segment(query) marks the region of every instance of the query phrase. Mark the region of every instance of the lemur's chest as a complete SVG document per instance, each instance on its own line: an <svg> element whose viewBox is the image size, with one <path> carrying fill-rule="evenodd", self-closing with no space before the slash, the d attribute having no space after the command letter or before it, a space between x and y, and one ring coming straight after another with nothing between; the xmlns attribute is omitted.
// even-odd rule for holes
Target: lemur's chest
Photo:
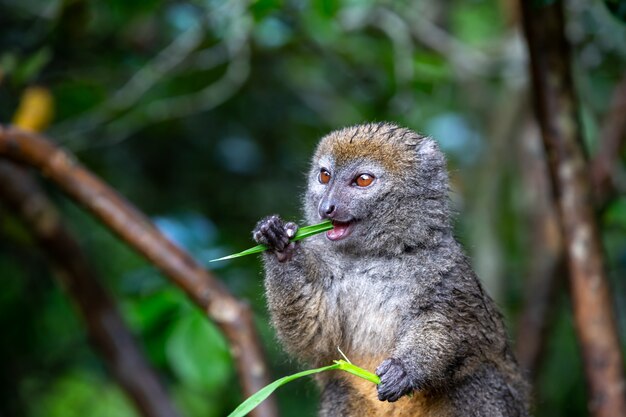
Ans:
<svg viewBox="0 0 626 417"><path fill-rule="evenodd" d="M364 261L355 262L347 267L333 269L333 276L327 295L328 304L342 332L341 348L349 355L358 356L386 356L394 345L403 320L408 314L416 292L416 283L406 279L401 279L397 277L406 277L406 271L401 273L399 264L392 262L381 263Z"/></svg>

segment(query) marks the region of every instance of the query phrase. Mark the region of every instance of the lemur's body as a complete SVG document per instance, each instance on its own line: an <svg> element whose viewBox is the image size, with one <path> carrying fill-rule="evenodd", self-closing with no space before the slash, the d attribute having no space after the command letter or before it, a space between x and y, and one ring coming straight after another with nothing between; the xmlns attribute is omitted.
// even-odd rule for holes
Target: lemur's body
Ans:
<svg viewBox="0 0 626 417"><path fill-rule="evenodd" d="M333 133L322 140L314 157L304 204L308 222L315 223L326 217L333 219L336 228L326 235L318 235L296 244L287 242L297 227L273 216L260 222L254 233L256 239L271 246L274 251L264 255L267 297L274 325L287 350L313 366L323 366L338 357L338 347L356 364L375 371L382 378L379 386L341 372L323 374L319 379L322 390L321 416L527 416L526 386L510 351L502 320L492 301L484 292L460 246L453 237L447 201L447 176L444 157L432 140L389 124L377 124L352 127Z"/></svg>

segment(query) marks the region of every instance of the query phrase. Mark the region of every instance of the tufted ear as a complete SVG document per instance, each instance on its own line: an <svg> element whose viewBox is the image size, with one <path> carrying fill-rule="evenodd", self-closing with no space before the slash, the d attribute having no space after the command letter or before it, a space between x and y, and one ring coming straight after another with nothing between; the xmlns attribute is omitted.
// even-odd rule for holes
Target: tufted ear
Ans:
<svg viewBox="0 0 626 417"><path fill-rule="evenodd" d="M416 148L417 158L418 170L423 179L427 181L433 188L447 191L448 181L448 177L446 159L437 142L432 137L424 137Z"/></svg>
<svg viewBox="0 0 626 417"><path fill-rule="evenodd" d="M440 149L438 144L432 137L426 136L421 139L416 149L418 154L421 158L429 159L435 157L435 158L444 157Z"/></svg>
<svg viewBox="0 0 626 417"><path fill-rule="evenodd" d="M424 137L420 142L416 148L417 156L421 166L425 168L431 167L434 168L445 168L446 163L445 156L441 151L437 142L432 137Z"/></svg>

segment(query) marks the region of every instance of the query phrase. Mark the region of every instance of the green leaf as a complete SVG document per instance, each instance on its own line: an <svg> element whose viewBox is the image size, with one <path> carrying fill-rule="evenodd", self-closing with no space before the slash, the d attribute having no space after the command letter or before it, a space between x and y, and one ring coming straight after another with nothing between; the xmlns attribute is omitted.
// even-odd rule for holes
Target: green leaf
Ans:
<svg viewBox="0 0 626 417"><path fill-rule="evenodd" d="M333 227L331 220L327 220L318 224L306 226L299 229L291 240L295 242L303 239L332 229ZM268 249L268 247L264 245L258 245L238 253L211 260L208 262L214 262L231 259L253 254L262 252Z"/></svg>
<svg viewBox="0 0 626 417"><path fill-rule="evenodd" d="M167 342L166 350L167 360L176 377L186 386L206 392L212 392L226 385L231 377L233 366L227 344L223 336L213 323L209 322L199 311L193 310L178 320L175 324Z"/></svg>
<svg viewBox="0 0 626 417"><path fill-rule="evenodd" d="M81 417L87 415L91 417L105 417L113 415L117 417L134 417L138 416L129 400L120 389L120 388L95 374L81 370L72 370L50 379L40 388L42 392L37 401L31 401L26 405L29 416L38 417ZM36 384L42 384L38 380Z"/></svg>
<svg viewBox="0 0 626 417"><path fill-rule="evenodd" d="M281 378L277 380L258 391L247 399L234 410L228 417L243 417L255 408L259 404L272 394L277 388L296 379L313 374L331 370L342 370L353 374L376 384L381 383L378 376L357 366L343 360L336 360L333 365L323 367L304 371Z"/></svg>

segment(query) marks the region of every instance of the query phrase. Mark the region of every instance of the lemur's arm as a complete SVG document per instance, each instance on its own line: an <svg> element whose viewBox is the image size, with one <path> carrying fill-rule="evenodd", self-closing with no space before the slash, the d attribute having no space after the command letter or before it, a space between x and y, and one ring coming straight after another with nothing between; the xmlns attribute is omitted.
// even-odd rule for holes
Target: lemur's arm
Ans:
<svg viewBox="0 0 626 417"><path fill-rule="evenodd" d="M265 286L269 309L278 335L290 352L307 359L318 360L331 353L326 351L340 333L333 326L334 320L329 320L324 288L330 278L330 274L325 267L324 263L312 249L300 242L290 242L289 239L294 236L297 230L297 224L284 222L277 216L270 216L260 221L253 232L254 240L271 248L263 254L265 273Z"/></svg>
<svg viewBox="0 0 626 417"><path fill-rule="evenodd" d="M476 360L481 355L479 346L502 344L502 328L491 316L496 313L490 311L481 288L471 271L454 270L422 296L426 303L416 302L416 308L410 313L415 316L407 318L390 358L383 361L376 371L381 378L381 383L378 387L379 399L393 401L414 390L437 389L447 386ZM464 272L472 275L465 278L459 278Z"/></svg>

